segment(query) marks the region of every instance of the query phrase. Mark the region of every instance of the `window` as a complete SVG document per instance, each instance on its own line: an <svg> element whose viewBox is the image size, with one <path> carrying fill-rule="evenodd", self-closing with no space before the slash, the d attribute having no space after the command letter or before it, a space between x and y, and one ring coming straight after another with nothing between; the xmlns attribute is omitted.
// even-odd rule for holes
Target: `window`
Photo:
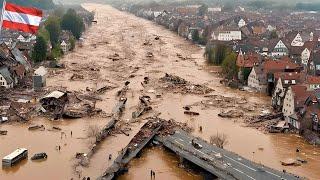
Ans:
<svg viewBox="0 0 320 180"><path fill-rule="evenodd" d="M287 80L285 80L284 83L287 84L290 82Z"/></svg>
<svg viewBox="0 0 320 180"><path fill-rule="evenodd" d="M296 84L296 81L294 80L292 80L292 84Z"/></svg>

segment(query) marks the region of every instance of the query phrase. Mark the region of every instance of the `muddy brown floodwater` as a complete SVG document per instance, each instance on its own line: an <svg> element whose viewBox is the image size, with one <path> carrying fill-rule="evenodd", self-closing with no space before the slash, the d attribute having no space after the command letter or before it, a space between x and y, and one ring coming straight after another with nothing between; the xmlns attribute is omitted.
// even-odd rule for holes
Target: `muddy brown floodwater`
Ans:
<svg viewBox="0 0 320 180"><path fill-rule="evenodd" d="M161 111L161 118L185 122L196 130L192 133L207 140L210 136L218 132L227 134L229 142L225 148L254 161L279 170L285 169L290 172L313 179L320 179L320 149L307 144L299 136L282 134L271 135L262 133L254 129L242 126L242 119L230 120L221 118L216 115L222 110L218 108L205 109L197 106L192 109L199 112L200 116L192 117L183 114L183 106L192 104L204 100L203 95L188 95L156 89L156 94L161 94L162 98L156 98L152 85L146 89L140 85L145 76L155 79L163 77L165 73L174 74L196 84L204 84L215 90L212 94L234 97L245 97L250 105L254 103L260 106L267 106L271 99L263 95L232 90L221 85L219 77L213 73L215 67L206 66L203 56L203 50L166 29L151 22L117 10L107 5L93 4L83 4L84 7L91 11L95 11L98 23L93 25L83 36L85 39L83 47L77 47L75 51L66 55L61 61L66 65L66 69L51 70L51 75L46 82L50 86L64 86L70 91L85 91L87 87L94 90L101 84L110 83L117 87L121 87L127 79L131 82L126 108L121 121L131 120L131 114L136 108L139 96L146 94L151 96L153 110L150 115ZM55 122L39 118L34 118L27 124L12 124L0 125L0 129L8 130L8 136L0 136L0 154L1 158L18 147L25 147L29 149L29 156L37 152L47 152L48 160L41 162L24 161L12 169L0 169L0 179L65 179L78 178L74 171L74 157L76 152L88 152L90 141L85 135L90 125L95 124L101 127L109 121L109 119L99 118L86 118L75 120L63 120ZM148 179L151 167L160 172L161 179L201 179L197 175L186 172L177 166L177 157L158 148L146 149L141 159L136 159L131 162L129 173L119 178L124 179ZM95 178L101 175L112 162L108 160L109 153L116 157L118 153L131 139L143 125L143 121L130 124L131 129L129 137L121 134L109 137L100 144L98 149L91 159L88 167L76 168L81 172L81 176ZM115 94L119 88L101 94L102 100L95 105L106 112L111 112L116 102ZM302 151L298 155L309 162L298 167L282 167L279 160L296 157L296 147ZM42 124L46 126L46 131L37 131L31 132L27 130L28 124ZM60 126L67 136L61 139L60 132L48 131L53 126ZM75 73L80 73L84 75L84 79L72 81L68 79ZM113 61L108 57L115 55L117 53L121 59ZM187 58L184 60L177 57L177 52ZM61 153L56 150L57 144L62 146ZM152 45L142 45L147 40L151 41ZM146 57L148 52L154 53L152 58ZM197 131L199 126L203 126L203 133ZM154 39L156 35L160 35L160 40ZM69 131L73 131L73 138L70 137Z"/></svg>

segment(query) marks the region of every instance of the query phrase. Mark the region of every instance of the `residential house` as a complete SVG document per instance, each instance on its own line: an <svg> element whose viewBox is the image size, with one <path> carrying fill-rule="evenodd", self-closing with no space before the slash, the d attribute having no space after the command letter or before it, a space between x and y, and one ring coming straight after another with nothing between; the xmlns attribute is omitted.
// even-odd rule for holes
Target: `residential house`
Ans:
<svg viewBox="0 0 320 180"><path fill-rule="evenodd" d="M246 75L246 72L251 72L252 68L259 63L260 58L259 54L250 52L246 54L243 54L241 48L238 55L236 63L239 69L238 78L241 80L246 80L244 79L248 78L243 76L248 76L249 74Z"/></svg>
<svg viewBox="0 0 320 180"><path fill-rule="evenodd" d="M240 28L246 25L246 21L242 18L241 18L238 23L238 27Z"/></svg>
<svg viewBox="0 0 320 180"><path fill-rule="evenodd" d="M64 53L68 52L69 48L68 44L63 40L60 45L63 52Z"/></svg>
<svg viewBox="0 0 320 180"><path fill-rule="evenodd" d="M298 121L297 121L293 118L289 118L290 116L294 116L297 111L297 109L302 109L307 98L310 94L307 90L307 87L302 85L293 85L289 87L284 99L282 111L286 122L290 125L296 128L298 127Z"/></svg>
<svg viewBox="0 0 320 180"><path fill-rule="evenodd" d="M308 90L313 90L320 89L320 77L318 76L314 76L308 75L306 79L306 82L305 82L307 86Z"/></svg>
<svg viewBox="0 0 320 180"><path fill-rule="evenodd" d="M304 75L303 73L293 72L276 72L278 73L274 73L274 77L276 84L272 97L272 105L274 108L275 109L279 111L282 110L284 100L288 87L299 84L304 81Z"/></svg>
<svg viewBox="0 0 320 180"><path fill-rule="evenodd" d="M41 66L39 68L35 70L33 77L33 88L36 90L46 86L47 71L45 67Z"/></svg>
<svg viewBox="0 0 320 180"><path fill-rule="evenodd" d="M274 47L271 52L271 56L277 58L279 58L283 56L287 56L288 54L288 49L287 47L282 40L279 40L277 44Z"/></svg>
<svg viewBox="0 0 320 180"><path fill-rule="evenodd" d="M213 32L212 36L213 40L224 41L228 41L241 40L242 38L241 31L237 30L229 30L231 31L225 30L227 31L219 31Z"/></svg>
<svg viewBox="0 0 320 180"><path fill-rule="evenodd" d="M0 68L0 87L11 88L12 88L14 84L14 80L11 73L9 72L8 67L2 66Z"/></svg>
<svg viewBox="0 0 320 180"><path fill-rule="evenodd" d="M267 84L266 77L262 70L257 66L253 67L251 72L250 73L248 77L248 87L255 89L259 92L263 93L267 93Z"/></svg>

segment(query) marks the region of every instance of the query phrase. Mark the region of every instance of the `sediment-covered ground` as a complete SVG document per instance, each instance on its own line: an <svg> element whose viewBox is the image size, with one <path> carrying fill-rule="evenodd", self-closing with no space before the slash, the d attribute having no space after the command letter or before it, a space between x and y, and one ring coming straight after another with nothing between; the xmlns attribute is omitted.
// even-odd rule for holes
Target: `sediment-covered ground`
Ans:
<svg viewBox="0 0 320 180"><path fill-rule="evenodd" d="M88 117L72 120L61 120L54 122L41 118L36 118L26 125L2 125L1 129L8 130L8 136L0 136L1 157L18 147L27 147L30 153L41 152L47 152L49 158L43 162L37 162L25 161L18 166L10 170L1 169L0 179L67 179L87 176L94 178L99 177L112 162L108 160L109 154L115 157L127 144L145 122L144 118L156 115L164 119L173 119L179 122L186 123L194 129L193 134L207 140L217 132L224 133L228 136L228 143L226 148L252 160L280 170L285 169L290 172L313 179L318 179L320 175L320 150L306 143L299 137L295 135L280 134L272 135L266 134L253 128L244 127L244 118L249 115L256 115L269 108L270 98L263 95L233 90L225 87L219 83L220 79L215 73L217 68L206 65L203 55L203 49L187 41L166 29L151 22L117 10L107 5L89 4L83 4L90 11L95 11L98 23L93 25L83 36L84 40L83 47L77 47L75 51L66 55L60 62L66 65L66 69L52 69L46 85L65 88L69 91L86 92L94 92L105 85L109 87L99 94L100 100L96 102L96 107L107 113L111 113L118 100L117 93L123 86L126 81L130 82L126 95L128 99L120 123L129 135L114 133L101 142L92 156L87 167L78 166L75 156L76 152L87 153L92 145L92 138L88 138L88 131L92 130L95 124L99 130L112 119L105 117L92 118ZM171 154L161 153L152 153L152 148L143 159L134 161L132 165L135 171L129 171L130 177L149 178L150 168L166 167L158 171L167 173L158 174L160 177L170 179L195 179L199 177L190 173L184 173L183 169L174 167L176 160ZM137 111L141 96L149 96L152 109L134 120L131 113ZM309 162L298 167L282 167L280 161L287 158L296 158L296 148L300 149L300 157ZM43 124L47 130L31 132L26 129L32 123ZM217 115L230 110L238 111L236 118L222 118ZM47 131L53 126L59 126L66 135L61 136L61 132ZM59 145L63 148L60 152L55 148ZM196 112L200 115L191 114L184 111ZM202 132L198 131L200 126L204 127ZM155 152L163 151L156 148ZM69 134L73 130L73 137Z"/></svg>

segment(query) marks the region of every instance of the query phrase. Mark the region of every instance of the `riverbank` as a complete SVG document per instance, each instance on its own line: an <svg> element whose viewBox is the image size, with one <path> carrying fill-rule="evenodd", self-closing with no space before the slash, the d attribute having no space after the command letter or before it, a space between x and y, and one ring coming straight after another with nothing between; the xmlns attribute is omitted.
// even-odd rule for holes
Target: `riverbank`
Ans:
<svg viewBox="0 0 320 180"><path fill-rule="evenodd" d="M117 88L109 90L99 96L103 100L96 103L96 107L107 113L111 112L117 99L116 93L122 88L125 81L130 81L126 107L120 120L130 127L129 136L122 134L116 134L105 139L92 157L88 167L80 167L81 175L93 178L100 176L112 163L108 159L109 153L114 157L127 145L143 124L145 117L161 113L160 117L164 119L174 119L179 122L186 123L195 130L193 134L209 141L210 136L220 132L225 133L228 137L228 143L225 148L249 159L266 165L279 170L285 169L290 172L313 179L319 178L320 151L305 143L300 138L293 135L270 135L262 133L254 129L244 127L239 123L221 118L217 115L223 108L202 109L201 107L193 107L192 111L200 112L198 116L185 115L183 107L205 100L205 94L196 94L188 92L197 84L213 89L209 94L241 98L246 98L249 104L255 103L260 106L269 104L270 98L259 94L244 92L227 88L220 84L220 78L214 74L214 67L208 67L203 57L203 50L166 29L151 22L117 10L107 5L91 4L85 4L84 7L90 11L95 10L98 23L93 25L84 35L83 47L77 47L73 52L66 55L61 61L67 68L63 70L50 70L58 72L57 75L49 77L47 81L48 86L63 87L70 91L80 91L84 92L88 89L96 90L100 84L113 83ZM2 156L18 146L25 146L31 149L48 152L48 160L40 163L27 162L17 167L16 171L0 172L0 179L31 178L48 178L48 172L56 179L63 179L78 178L73 170L75 154L79 152L88 152L87 144L89 140L86 136L87 127L91 124L98 124L101 128L110 120L107 118L83 118L75 120L62 120L55 122L47 122L59 125L67 124L67 130L78 131L74 137L67 145L69 151L56 152L54 148L57 143L64 144L59 133L52 133L51 141L43 140L43 132L31 133L27 131L16 138L15 133L27 128L25 125L17 126L6 125L1 127L8 129L8 135L0 138L0 145L15 141L0 154ZM159 80L164 77L166 73L176 75L190 83L183 87L186 93L175 92L171 89L159 88ZM153 156L153 163L164 164L169 172L162 175L168 179L173 179L183 172L172 166L172 155ZM151 105L153 110L142 116L135 121L132 121L132 112L137 110L140 95L149 95L151 99ZM291 157L296 157L295 151L298 146L301 151L301 156L309 162L299 167L285 167L281 166L280 160ZM142 170L149 168L150 163L139 160L137 169L142 169L131 173L144 174ZM85 74L84 79L70 80L74 72L80 72ZM177 53L190 58L182 59L178 57ZM153 44L149 46L144 45L147 39ZM94 67L100 70L92 72L89 67ZM149 78L150 82L145 86L145 77ZM204 127L202 132L198 131L200 126ZM114 60L115 53L119 57ZM98 76L90 76L91 72ZM153 56L149 57L151 51ZM41 146L38 142L43 142ZM36 172L31 174L27 172Z"/></svg>

